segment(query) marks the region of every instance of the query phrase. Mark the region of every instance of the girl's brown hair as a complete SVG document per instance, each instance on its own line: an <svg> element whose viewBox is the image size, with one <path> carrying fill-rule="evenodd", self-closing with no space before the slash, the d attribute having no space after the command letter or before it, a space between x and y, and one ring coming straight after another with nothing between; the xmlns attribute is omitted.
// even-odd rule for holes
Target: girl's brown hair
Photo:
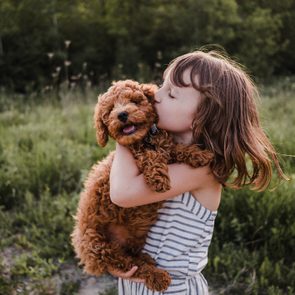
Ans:
<svg viewBox="0 0 295 295"><path fill-rule="evenodd" d="M193 124L193 131L194 141L204 149L208 149L215 154L215 158L211 165L212 172L219 182L236 189L248 184L257 190L263 190L268 186L272 176L272 164L273 162L281 178L288 179L281 170L275 150L260 126L259 118L255 100L258 96L257 88L244 70L232 60L215 51L204 52L200 50L177 57L171 62L164 73L164 77L168 74L172 83L179 87L187 87L183 79L184 70L190 69L191 86L203 93L203 101L199 106ZM233 172L237 173L232 183L225 183ZM247 166L247 157L251 161L252 167Z"/></svg>

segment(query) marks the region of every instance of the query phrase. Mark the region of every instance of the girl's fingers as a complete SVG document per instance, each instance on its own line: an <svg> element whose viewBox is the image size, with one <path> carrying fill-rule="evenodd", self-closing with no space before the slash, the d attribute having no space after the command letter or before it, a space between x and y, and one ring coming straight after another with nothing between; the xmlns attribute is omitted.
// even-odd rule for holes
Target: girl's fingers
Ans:
<svg viewBox="0 0 295 295"><path fill-rule="evenodd" d="M124 274L124 278L128 278L127 279L131 277L132 277L132 276L136 271L138 268L137 266L133 266L128 272L124 273L122 274Z"/></svg>
<svg viewBox="0 0 295 295"><path fill-rule="evenodd" d="M114 276L121 277L121 278L128 279L135 273L138 268L137 266L133 266L128 272L121 272L117 270L108 271Z"/></svg>
<svg viewBox="0 0 295 295"><path fill-rule="evenodd" d="M131 278L138 268L137 266L133 266L129 271L124 273L116 270L109 271L113 276L120 277L124 279L128 279L129 281L133 281L137 283L145 283L145 281L144 279L132 278Z"/></svg>

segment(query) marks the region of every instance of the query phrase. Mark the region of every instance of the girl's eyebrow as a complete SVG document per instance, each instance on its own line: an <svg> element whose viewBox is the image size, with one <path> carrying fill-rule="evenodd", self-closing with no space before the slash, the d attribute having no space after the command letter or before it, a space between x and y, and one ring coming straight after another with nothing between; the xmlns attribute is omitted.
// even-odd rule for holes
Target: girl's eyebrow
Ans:
<svg viewBox="0 0 295 295"><path fill-rule="evenodd" d="M179 92L177 88L174 84L170 83L169 84L170 90L172 91L176 94Z"/></svg>
<svg viewBox="0 0 295 295"><path fill-rule="evenodd" d="M174 87L172 87L174 88L170 87L170 92L169 90L171 96L172 95L174 97L178 97L179 95L178 89Z"/></svg>

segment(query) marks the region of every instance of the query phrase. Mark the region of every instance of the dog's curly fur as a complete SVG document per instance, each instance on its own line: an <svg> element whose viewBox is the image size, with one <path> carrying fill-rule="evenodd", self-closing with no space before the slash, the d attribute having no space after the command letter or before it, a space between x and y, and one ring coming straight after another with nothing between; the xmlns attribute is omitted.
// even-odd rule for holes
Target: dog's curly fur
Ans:
<svg viewBox="0 0 295 295"><path fill-rule="evenodd" d="M144 246L147 234L151 226L157 219L157 210L161 207L163 202L160 202L132 208L123 208L111 203L109 189L109 176L115 152L111 152L107 158L93 166L84 184L84 190L81 194L77 212L75 218L75 227L71 236L74 249L86 272L93 275L100 275L106 271L119 270L125 272L131 269L132 265L137 265L138 269L133 277L144 279L148 288L158 291L163 291L167 289L171 280L169 274L164 270L157 268L153 259L148 254L140 252ZM195 167L206 165L212 160L212 154L206 151L199 150L196 145L186 146L179 144L174 144L171 138L166 131L157 129L151 132L153 124L157 121L157 115L154 108L154 98L155 85L141 84L131 80L117 82L104 94L99 96L94 115L97 139L98 143L102 146L106 145L109 135L121 144L129 147L135 159L140 172L144 175L145 180L152 190L162 192L170 189L167 163L183 162Z"/></svg>

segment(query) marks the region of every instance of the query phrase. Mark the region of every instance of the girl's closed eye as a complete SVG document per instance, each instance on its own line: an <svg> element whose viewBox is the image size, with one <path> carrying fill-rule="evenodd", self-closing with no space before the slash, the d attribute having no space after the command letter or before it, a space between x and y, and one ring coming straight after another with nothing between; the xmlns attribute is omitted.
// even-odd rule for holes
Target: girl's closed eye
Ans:
<svg viewBox="0 0 295 295"><path fill-rule="evenodd" d="M172 93L170 89L168 92L169 97L171 98L175 98L175 97Z"/></svg>

